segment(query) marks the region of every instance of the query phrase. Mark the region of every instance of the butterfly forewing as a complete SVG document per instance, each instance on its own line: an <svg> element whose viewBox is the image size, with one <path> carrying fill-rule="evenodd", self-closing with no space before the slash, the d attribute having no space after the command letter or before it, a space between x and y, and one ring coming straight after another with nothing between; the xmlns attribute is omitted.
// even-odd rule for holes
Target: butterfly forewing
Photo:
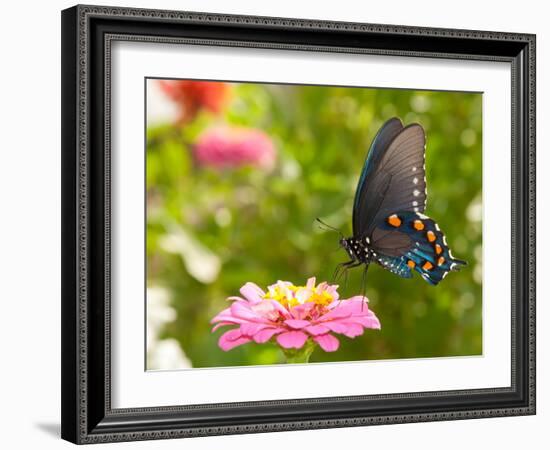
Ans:
<svg viewBox="0 0 550 450"><path fill-rule="evenodd" d="M371 145L368 153L357 185L354 202L353 215L353 228L355 236L361 235L360 230L364 231L368 214L366 208L373 207L374 192L371 187L376 176L376 168L383 157L391 142L403 129L402 122L397 118L392 118L385 123L378 132Z"/></svg>
<svg viewBox="0 0 550 450"><path fill-rule="evenodd" d="M378 140L378 135L371 147L358 186L354 208L354 236L358 237L370 235L378 223L388 215L396 211L424 212L426 202L426 187L424 163L425 143L424 129L419 124L412 124L398 131L396 125L390 127L385 134L386 138ZM383 133L385 125L379 134Z"/></svg>

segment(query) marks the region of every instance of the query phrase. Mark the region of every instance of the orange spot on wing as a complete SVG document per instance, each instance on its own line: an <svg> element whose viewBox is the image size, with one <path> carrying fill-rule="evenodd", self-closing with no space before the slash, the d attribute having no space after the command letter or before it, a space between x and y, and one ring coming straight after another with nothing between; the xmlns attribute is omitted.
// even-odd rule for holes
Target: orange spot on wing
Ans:
<svg viewBox="0 0 550 450"><path fill-rule="evenodd" d="M439 257L437 262L438 266L441 266L445 261L444 257L442 256L440 257Z"/></svg>
<svg viewBox="0 0 550 450"><path fill-rule="evenodd" d="M391 225L395 227L399 227L400 226L402 222L400 218L395 214L393 214L387 218L388 223Z"/></svg>
<svg viewBox="0 0 550 450"><path fill-rule="evenodd" d="M424 223L420 220L415 220L413 223L414 230L415 229L419 231L423 230L425 228Z"/></svg>
<svg viewBox="0 0 550 450"><path fill-rule="evenodd" d="M407 263L408 267L412 269L416 266L415 262L412 260L408 260Z"/></svg>
<svg viewBox="0 0 550 450"><path fill-rule="evenodd" d="M425 270L429 270L433 268L433 264L431 262L427 261L423 264L422 268Z"/></svg>
<svg viewBox="0 0 550 450"><path fill-rule="evenodd" d="M442 247L438 244L435 244L435 251L437 255L441 254L443 250L442 251Z"/></svg>
<svg viewBox="0 0 550 450"><path fill-rule="evenodd" d="M436 239L435 233L434 232L430 230L431 231L427 231L426 235L429 242L434 242Z"/></svg>

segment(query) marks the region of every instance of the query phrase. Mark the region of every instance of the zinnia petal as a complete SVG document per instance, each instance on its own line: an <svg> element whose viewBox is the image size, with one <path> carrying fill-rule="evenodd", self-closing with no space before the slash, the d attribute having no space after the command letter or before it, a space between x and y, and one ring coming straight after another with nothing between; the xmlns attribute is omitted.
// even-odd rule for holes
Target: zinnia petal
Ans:
<svg viewBox="0 0 550 450"><path fill-rule="evenodd" d="M251 310L249 306L244 306L244 304L238 302L234 302L231 307L231 312L234 317L247 320L248 321L261 322L265 322L268 320L256 312Z"/></svg>
<svg viewBox="0 0 550 450"><path fill-rule="evenodd" d="M323 324L318 324L316 325L311 325L305 328L305 332L306 331L312 335L317 335L329 333L328 332L332 330L325 325Z"/></svg>
<svg viewBox="0 0 550 450"><path fill-rule="evenodd" d="M313 337L313 340L318 343L323 350L327 352L332 352L336 351L339 347L339 340L332 335L327 333L327 334L317 336Z"/></svg>
<svg viewBox="0 0 550 450"><path fill-rule="evenodd" d="M360 325L352 322L348 322L346 325L346 330L342 333L346 336L352 338L363 334L364 328Z"/></svg>
<svg viewBox="0 0 550 450"><path fill-rule="evenodd" d="M227 351L240 345L250 342L252 338L243 337L238 329L233 329L235 330L230 330L223 334L219 339L218 344L222 350Z"/></svg>
<svg viewBox="0 0 550 450"><path fill-rule="evenodd" d="M246 322L246 320L241 319L234 316L231 311L231 308L227 308L214 317L214 318L209 322L213 324L217 322L231 322L237 324Z"/></svg>
<svg viewBox="0 0 550 450"><path fill-rule="evenodd" d="M271 305L284 317L291 317L290 313L285 307L275 300L270 300Z"/></svg>
<svg viewBox="0 0 550 450"><path fill-rule="evenodd" d="M270 321L275 321L280 317L280 313L276 307L271 302L267 301L263 301L261 302L250 306L251 311L260 316Z"/></svg>
<svg viewBox="0 0 550 450"><path fill-rule="evenodd" d="M236 340L242 336L242 334L239 328L236 328L229 330L223 335L225 339L225 340L230 341Z"/></svg>
<svg viewBox="0 0 550 450"><path fill-rule="evenodd" d="M287 319L289 320L285 320L285 324L294 329L300 329L310 325L310 321L305 320L291 319Z"/></svg>
<svg viewBox="0 0 550 450"><path fill-rule="evenodd" d="M252 337L255 342L260 343L265 343L275 335L285 331L283 328L267 328L258 332Z"/></svg>
<svg viewBox="0 0 550 450"><path fill-rule="evenodd" d="M240 332L241 332L243 336L251 337L253 336L260 331L265 328L270 327L270 325L269 324L259 323L245 323L247 324L242 324L240 327Z"/></svg>
<svg viewBox="0 0 550 450"><path fill-rule="evenodd" d="M308 337L306 334L301 331L290 331L279 334L276 338L279 345L285 348L295 348L299 349L304 345Z"/></svg>
<svg viewBox="0 0 550 450"><path fill-rule="evenodd" d="M352 315L353 309L350 304L349 306L346 301L343 300L338 302L336 306L328 312L320 317L318 321L324 321L335 320L349 317Z"/></svg>
<svg viewBox="0 0 550 450"><path fill-rule="evenodd" d="M345 320L362 325L364 328L380 329L380 323L378 319L375 315L371 313L371 315L363 316L353 316Z"/></svg>
<svg viewBox="0 0 550 450"><path fill-rule="evenodd" d="M367 310L368 312L368 305L369 301L367 297L361 296L355 296L345 300L347 304L349 304L353 309L355 311L362 313L366 313Z"/></svg>
<svg viewBox="0 0 550 450"><path fill-rule="evenodd" d="M333 297L334 301L337 301L339 298L339 294L337 290L338 286L339 285L329 285L326 291Z"/></svg>
<svg viewBox="0 0 550 450"><path fill-rule="evenodd" d="M347 325L343 322L333 321L329 321L331 322L325 322L322 324L331 330L329 331L332 331L336 333L344 334L345 333L347 329Z"/></svg>
<svg viewBox="0 0 550 450"><path fill-rule="evenodd" d="M295 294L295 297L301 305L305 303L309 300L313 293L314 292L310 289L306 288L299 288Z"/></svg>
<svg viewBox="0 0 550 450"><path fill-rule="evenodd" d="M312 303L306 303L302 305L298 305L290 309L290 314L294 319L298 319L301 320L308 316L309 312L316 306Z"/></svg>
<svg viewBox="0 0 550 450"><path fill-rule="evenodd" d="M248 282L243 286L241 287L240 292L248 301L254 304L262 301L262 298L265 294L263 290L258 286L254 283Z"/></svg>
<svg viewBox="0 0 550 450"><path fill-rule="evenodd" d="M212 328L211 332L213 332L220 328L220 327L225 326L231 325L235 325L235 323L231 322L219 322Z"/></svg>

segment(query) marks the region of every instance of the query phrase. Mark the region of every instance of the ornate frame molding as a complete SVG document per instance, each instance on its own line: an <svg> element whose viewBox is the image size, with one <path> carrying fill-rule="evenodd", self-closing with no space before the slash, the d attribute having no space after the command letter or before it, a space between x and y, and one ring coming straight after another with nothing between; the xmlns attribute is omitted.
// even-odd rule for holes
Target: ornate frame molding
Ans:
<svg viewBox="0 0 550 450"><path fill-rule="evenodd" d="M535 35L523 34L294 19L91 6L76 6L63 12L63 130L63 182L63 280L62 284L63 360L62 437L76 443L90 443L323 428L535 414ZM351 397L156 408L112 410L110 398L110 47L115 40L253 47L257 48L339 52L496 61L512 63L512 183L513 310L512 315L512 386L508 388ZM359 414L350 411L337 417L330 405L343 404L350 401L374 404ZM315 405L315 415L305 420L285 416L284 407ZM270 408L278 412L270 420L260 421L254 418L254 408ZM134 32L154 23L171 30L169 35ZM208 413L213 409L235 412L234 420L216 419ZM251 39L232 39L231 29L245 30ZM386 400L408 408L389 410L381 406ZM454 399L465 407L442 403L438 399ZM244 408L253 409L247 419L242 412ZM91 151L103 147L101 158ZM442 42L447 42L450 51L442 51ZM362 42L351 46L350 36ZM98 110L103 118L103 124L97 124ZM186 36L188 27L193 28L193 36ZM197 417L184 417L192 410ZM134 25L131 32L124 28L129 24ZM311 30L321 32L314 39Z"/></svg>

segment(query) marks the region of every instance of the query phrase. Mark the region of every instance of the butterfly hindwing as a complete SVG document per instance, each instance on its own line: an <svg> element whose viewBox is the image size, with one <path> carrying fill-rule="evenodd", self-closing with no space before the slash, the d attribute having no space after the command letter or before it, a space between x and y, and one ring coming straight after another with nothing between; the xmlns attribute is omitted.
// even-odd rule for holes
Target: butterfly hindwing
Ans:
<svg viewBox="0 0 550 450"><path fill-rule="evenodd" d="M376 262L389 271L403 278L412 278L412 272L409 266L407 265L406 258L402 257L391 257L383 255L378 255L376 261Z"/></svg>
<svg viewBox="0 0 550 450"><path fill-rule="evenodd" d="M370 235L382 218L395 211L424 212L426 200L426 187L424 163L425 143L425 136L423 128L418 124L412 124L404 127L399 119L394 118L389 120L381 129L372 143L359 180L354 203L353 220L353 228L354 236L359 237Z"/></svg>
<svg viewBox="0 0 550 450"><path fill-rule="evenodd" d="M373 230L371 245L376 255L376 261L385 268L401 276L406 276L401 273L405 265L410 271L414 270L420 273L422 277L432 285L436 285L452 270L458 270L465 262L454 258L446 242L445 236L435 221L420 213L403 211L389 215ZM408 239L409 245L405 245ZM387 267L390 260L390 268Z"/></svg>

